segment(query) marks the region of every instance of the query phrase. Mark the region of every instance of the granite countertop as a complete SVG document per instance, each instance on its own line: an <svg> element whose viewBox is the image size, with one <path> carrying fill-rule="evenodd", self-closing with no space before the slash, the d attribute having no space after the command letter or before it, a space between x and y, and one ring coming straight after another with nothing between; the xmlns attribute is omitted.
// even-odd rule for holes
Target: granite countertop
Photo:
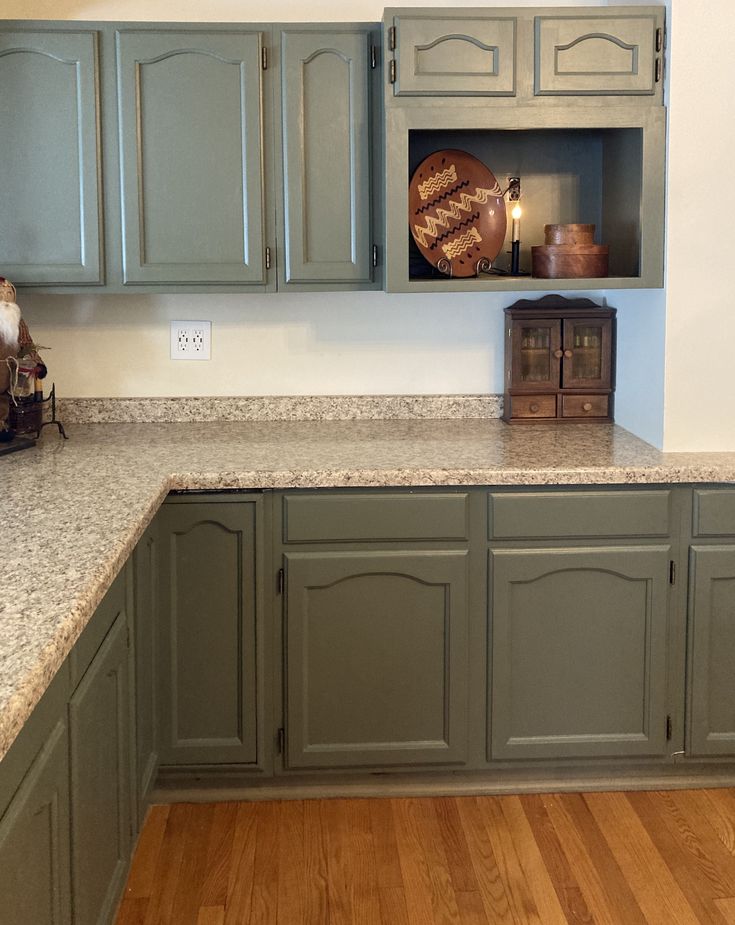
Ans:
<svg viewBox="0 0 735 925"><path fill-rule="evenodd" d="M0 503L5 549L0 577L0 760L7 751L169 490L350 486L451 485L637 484L735 481L735 453L701 454L663 454L615 425L591 425L510 427L498 420L393 420L156 424L88 424L68 426L69 440L63 443L54 432L47 433L36 448L0 458L4 490Z"/></svg>

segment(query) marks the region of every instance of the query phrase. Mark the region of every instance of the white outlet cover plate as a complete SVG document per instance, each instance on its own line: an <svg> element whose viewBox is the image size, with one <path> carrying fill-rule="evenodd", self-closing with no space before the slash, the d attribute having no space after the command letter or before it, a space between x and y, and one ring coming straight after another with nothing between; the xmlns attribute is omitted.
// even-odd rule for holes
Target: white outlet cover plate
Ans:
<svg viewBox="0 0 735 925"><path fill-rule="evenodd" d="M170 359L175 360L189 360L202 361L211 359L211 321L170 321Z"/></svg>

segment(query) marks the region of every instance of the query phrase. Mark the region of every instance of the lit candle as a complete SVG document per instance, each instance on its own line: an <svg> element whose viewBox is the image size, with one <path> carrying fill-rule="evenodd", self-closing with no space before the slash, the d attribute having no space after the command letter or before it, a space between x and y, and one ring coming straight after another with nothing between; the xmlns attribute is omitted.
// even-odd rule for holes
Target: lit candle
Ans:
<svg viewBox="0 0 735 925"><path fill-rule="evenodd" d="M512 220L512 227L511 242L516 242L520 240L520 220L522 213L520 206L517 203L512 210L511 214Z"/></svg>

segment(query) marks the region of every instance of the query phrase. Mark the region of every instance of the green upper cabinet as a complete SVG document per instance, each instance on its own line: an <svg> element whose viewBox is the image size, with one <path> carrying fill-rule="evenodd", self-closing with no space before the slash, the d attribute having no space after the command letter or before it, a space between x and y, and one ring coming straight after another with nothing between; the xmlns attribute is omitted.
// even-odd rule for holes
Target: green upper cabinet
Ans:
<svg viewBox="0 0 735 925"><path fill-rule="evenodd" d="M687 749L693 755L735 755L735 692L733 682L735 675L735 545L697 546L690 549L690 584L688 637L689 647L689 671ZM731 509L733 492L724 492L723 502Z"/></svg>
<svg viewBox="0 0 735 925"><path fill-rule="evenodd" d="M662 58L658 55L662 51L661 16L653 12L644 12L639 15L614 14L601 17L585 17L555 14L535 17L535 60L536 94L543 95L653 95L661 78Z"/></svg>
<svg viewBox="0 0 735 925"><path fill-rule="evenodd" d="M265 284L266 263L263 188L262 105L262 33L232 29L225 33L193 29L185 31L120 30L117 34L117 60L122 218L123 283L128 284Z"/></svg>
<svg viewBox="0 0 735 925"><path fill-rule="evenodd" d="M0 162L0 274L19 284L72 286L103 283L102 259L98 105L97 34L92 31L9 31L0 27L0 123L4 140Z"/></svg>
<svg viewBox="0 0 735 925"><path fill-rule="evenodd" d="M286 283L320 285L347 284L355 288L368 288L373 281L373 272L371 65L371 33L368 29L315 31L295 27L281 31L281 111L283 175L283 277Z"/></svg>
<svg viewBox="0 0 735 925"><path fill-rule="evenodd" d="M450 17L437 13L417 11L394 16L390 41L395 51L395 61L391 69L395 95L450 95L514 96L516 87L516 17L511 15L479 14L468 15L458 11Z"/></svg>
<svg viewBox="0 0 735 925"><path fill-rule="evenodd" d="M563 758L601 756L665 756L667 749L666 693L668 601L670 547L666 546L625 546L617 547L493 550L490 554L490 598L492 602L490 758Z"/></svg>

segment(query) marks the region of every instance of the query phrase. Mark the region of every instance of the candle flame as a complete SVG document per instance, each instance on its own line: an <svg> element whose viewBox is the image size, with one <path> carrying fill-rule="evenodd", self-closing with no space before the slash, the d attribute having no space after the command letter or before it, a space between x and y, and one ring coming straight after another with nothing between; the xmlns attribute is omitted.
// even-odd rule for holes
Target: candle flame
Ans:
<svg viewBox="0 0 735 925"><path fill-rule="evenodd" d="M516 204L512 210L511 215L512 219L517 220L521 219L522 212L521 207Z"/></svg>

